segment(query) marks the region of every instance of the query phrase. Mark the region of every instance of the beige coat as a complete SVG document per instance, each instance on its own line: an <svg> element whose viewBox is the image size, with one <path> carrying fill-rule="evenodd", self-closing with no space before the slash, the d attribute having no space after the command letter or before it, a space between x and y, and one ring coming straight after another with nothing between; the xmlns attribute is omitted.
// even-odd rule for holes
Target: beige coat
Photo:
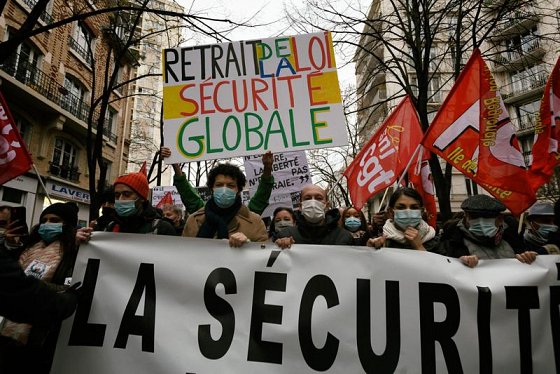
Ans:
<svg viewBox="0 0 560 374"><path fill-rule="evenodd" d="M260 216L255 213L250 211L246 206L242 205L237 214L229 223L228 228L230 234L240 232L246 235L248 239L254 242L263 242L268 240L268 234L265 225ZM205 219L204 207L189 216L186 222L182 235L188 237L196 237L201 226Z"/></svg>

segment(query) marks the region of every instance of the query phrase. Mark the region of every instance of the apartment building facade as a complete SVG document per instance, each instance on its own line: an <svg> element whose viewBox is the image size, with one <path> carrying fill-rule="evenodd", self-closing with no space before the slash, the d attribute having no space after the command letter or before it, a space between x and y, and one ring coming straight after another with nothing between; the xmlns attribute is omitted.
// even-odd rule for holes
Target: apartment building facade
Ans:
<svg viewBox="0 0 560 374"><path fill-rule="evenodd" d="M161 143L161 120L162 98L163 94L161 72L161 63L162 49L176 47L182 42L182 23L178 17L168 17L151 13L145 13L139 26L142 37L138 46L141 59L135 75L142 78L134 82L133 110L131 117L131 139L128 172L138 171L145 160L149 171L155 154L159 150ZM150 2L150 7L172 12L183 13L185 9L172 0L155 0ZM172 179L173 175L171 167L167 167L161 176L161 185L166 186L172 185ZM156 186L155 179L150 186ZM157 171L156 165L154 171Z"/></svg>
<svg viewBox="0 0 560 374"><path fill-rule="evenodd" d="M133 75L135 62L132 55L115 62L111 57L118 46L123 46L110 15L102 14L60 26L27 39L0 66L0 89L7 101L18 128L31 154L38 174L33 170L0 187L0 204L27 206L27 222L35 225L42 210L52 202L75 201L79 207L79 222L83 225L88 223L90 201L89 178L86 150L87 145L88 123L92 122L95 137L99 108L90 104L106 89L105 73L114 69L118 70L118 81L123 82ZM130 100L127 96L127 85L122 85L112 91L103 129L102 159L108 166L106 179L108 183L126 170L130 135ZM32 0L9 0L0 16L0 40L5 41L18 30L38 1ZM39 26L45 26L74 14L78 9L82 12L96 9L101 2L52 0L38 22ZM39 176L44 181L45 189L39 182Z"/></svg>
<svg viewBox="0 0 560 374"><path fill-rule="evenodd" d="M498 83L507 108L514 124L528 164L534 131L535 120L546 81L558 56L560 39L557 35L559 26L558 15L560 1L545 1L523 2L524 5L505 13L501 11L497 26L493 27L480 48ZM358 101L358 119L362 142L367 141L401 99L392 99L403 94L401 82L405 80L402 74L394 74L400 69L383 69L384 64L390 65L395 58L378 39L385 15L393 11L389 1L376 0L371 3L368 16L371 21L365 28L355 57ZM457 23L456 13L450 12L441 21L439 34L435 35L433 46L430 51L429 84L427 88L429 121L432 120L454 83L454 64L455 54L450 39L454 37ZM452 211L459 211L461 202L467 197L485 191L453 168L450 197ZM499 12L504 0L486 1L487 20L492 17L492 12ZM417 77L411 68L406 77L414 93L418 94ZM376 196L371 200L370 209L377 209L382 196ZM462 66L470 56L470 48L459 57ZM395 50L408 51L404 42L400 47L395 36ZM402 55L404 70L411 65L412 61L406 61L407 57ZM471 33L465 33L466 37L470 37Z"/></svg>

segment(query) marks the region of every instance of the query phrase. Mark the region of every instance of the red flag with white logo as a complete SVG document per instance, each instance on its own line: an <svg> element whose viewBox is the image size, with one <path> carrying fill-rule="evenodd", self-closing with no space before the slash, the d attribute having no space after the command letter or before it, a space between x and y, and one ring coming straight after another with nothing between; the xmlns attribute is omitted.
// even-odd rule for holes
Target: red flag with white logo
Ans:
<svg viewBox="0 0 560 374"><path fill-rule="evenodd" d="M416 111L408 95L399 104L386 119L383 124L375 133L370 140L362 149L344 172L348 182L348 188L352 202L357 209L361 209L367 200L372 196L393 184L398 176L402 174L422 138L422 131Z"/></svg>
<svg viewBox="0 0 560 374"><path fill-rule="evenodd" d="M426 213L428 224L435 228L436 228L437 216L437 207L435 199L436 193L429 164L430 153L422 147L418 153L417 160L408 170L409 182L416 191L421 195Z"/></svg>
<svg viewBox="0 0 560 374"><path fill-rule="evenodd" d="M1 185L16 177L25 173L32 167L32 159L17 129L13 118L9 110L6 101L0 91L0 185Z"/></svg>
<svg viewBox="0 0 560 374"><path fill-rule="evenodd" d="M556 63L547 81L541 102L539 115L536 119L534 139L531 158L532 158L530 169L531 176L529 181L535 191L541 186L549 181L554 172L554 167L560 163L560 156L558 148L560 117L560 57Z"/></svg>
<svg viewBox="0 0 560 374"><path fill-rule="evenodd" d="M495 197L504 203L513 214L520 214L535 202L535 194L529 183L528 172L511 122L495 81L489 69L483 60L478 49L476 49L431 124L422 142L425 147L445 159L457 169L480 185Z"/></svg>
<svg viewBox="0 0 560 374"><path fill-rule="evenodd" d="M169 192L166 192L162 199L160 200L156 206L156 208L160 208L159 209L163 208L163 206L167 204L169 205L173 205L174 203L173 198L171 192L167 191Z"/></svg>

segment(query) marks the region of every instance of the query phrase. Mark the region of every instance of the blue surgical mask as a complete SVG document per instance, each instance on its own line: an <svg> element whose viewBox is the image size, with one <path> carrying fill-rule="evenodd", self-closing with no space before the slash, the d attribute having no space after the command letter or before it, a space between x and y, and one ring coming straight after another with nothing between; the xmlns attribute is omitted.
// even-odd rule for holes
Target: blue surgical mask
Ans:
<svg viewBox="0 0 560 374"><path fill-rule="evenodd" d="M411 227L417 227L422 220L422 211L419 209L402 209L398 210L394 210L394 222L400 227L404 229Z"/></svg>
<svg viewBox="0 0 560 374"><path fill-rule="evenodd" d="M539 224L538 233L542 238L547 239L548 239L550 233L559 231L558 230L558 226L557 225L549 224Z"/></svg>
<svg viewBox="0 0 560 374"><path fill-rule="evenodd" d="M137 213L136 200L116 200L114 206L116 214L121 217L128 217L133 215Z"/></svg>
<svg viewBox="0 0 560 374"><path fill-rule="evenodd" d="M227 187L217 187L219 188L214 188L213 193L213 197L215 202L219 207L224 209L231 207L234 203L236 199L237 193L233 190Z"/></svg>
<svg viewBox="0 0 560 374"><path fill-rule="evenodd" d="M355 217L349 217L345 219L345 226L349 231L354 232L358 230L361 226L361 220Z"/></svg>
<svg viewBox="0 0 560 374"><path fill-rule="evenodd" d="M498 232L498 228L495 223L496 219L494 218L478 217L480 218L469 219L469 232L476 236L481 237L486 237L491 238L495 237Z"/></svg>
<svg viewBox="0 0 560 374"><path fill-rule="evenodd" d="M38 233L44 242L49 243L55 241L58 236L62 234L63 227L63 223L43 223L39 225Z"/></svg>

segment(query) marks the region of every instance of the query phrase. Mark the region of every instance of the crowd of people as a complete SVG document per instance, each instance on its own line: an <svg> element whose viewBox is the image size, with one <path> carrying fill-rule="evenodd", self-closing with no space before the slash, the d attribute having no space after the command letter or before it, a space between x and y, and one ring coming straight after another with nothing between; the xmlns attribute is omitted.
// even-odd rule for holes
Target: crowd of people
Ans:
<svg viewBox="0 0 560 374"><path fill-rule="evenodd" d="M58 322L72 313L79 298L79 288L71 286L71 275L80 244L90 240L96 231L123 233L166 235L228 240L230 247L241 247L251 242L273 242L283 250L296 244L343 245L363 246L375 250L382 248L399 248L431 252L460 259L467 267L476 267L479 260L511 258L530 264L540 255L560 253L559 213L560 203L538 202L528 210L523 231L515 218L505 213L506 208L500 201L483 194L468 197L461 205L461 212L437 229L426 222L422 198L416 190L406 187L395 190L389 200L386 211L376 212L368 223L362 211L351 206L342 208L332 206L326 190L317 185L310 184L303 187L297 210L290 206L276 208L267 226L261 216L266 207L275 182L272 173L273 156L270 152L263 156L264 169L256 194L246 207L242 202L241 194L246 184L246 177L239 167L230 163L217 164L208 174L207 185L212 193L206 204L176 165L174 181L186 210L186 220L180 207L165 204L160 211L150 204L148 179L144 173L131 173L117 177L111 189L102 194L102 214L87 227L78 227L78 207L72 203L55 203L44 209L40 216L40 222L27 233L27 223L10 217L10 207L0 207L0 299L0 315L7 317L0 326L0 371L48 373L51 364L57 335ZM170 156L170 150L162 147L162 156Z"/></svg>

